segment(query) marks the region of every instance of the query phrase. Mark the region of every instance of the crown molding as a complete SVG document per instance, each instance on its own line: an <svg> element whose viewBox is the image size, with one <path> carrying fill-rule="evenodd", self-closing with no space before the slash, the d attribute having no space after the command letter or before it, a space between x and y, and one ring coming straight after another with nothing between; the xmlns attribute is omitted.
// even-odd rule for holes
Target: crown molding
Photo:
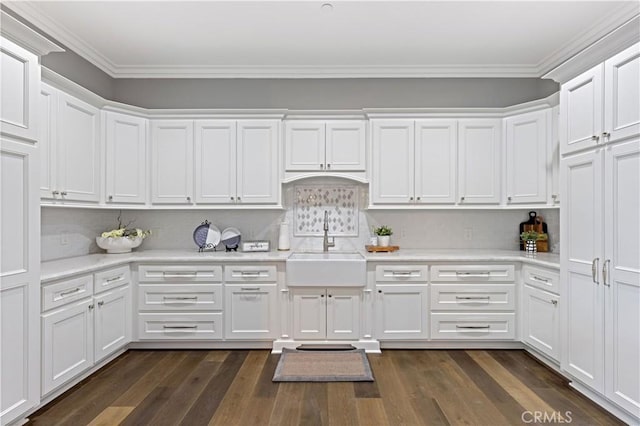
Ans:
<svg viewBox="0 0 640 426"><path fill-rule="evenodd" d="M23 47L39 56L42 56L52 52L64 52L63 48L48 39L35 31L5 12L0 10L0 34L4 37Z"/></svg>
<svg viewBox="0 0 640 426"><path fill-rule="evenodd" d="M622 26L639 13L639 3L635 2L626 2L612 13L603 17L600 21L589 27L542 60L538 63L539 76L543 75L570 59L570 58Z"/></svg>
<svg viewBox="0 0 640 426"><path fill-rule="evenodd" d="M542 76L542 78L551 79L561 84L604 61L623 50L640 41L640 14L639 13L619 27L548 72Z"/></svg>

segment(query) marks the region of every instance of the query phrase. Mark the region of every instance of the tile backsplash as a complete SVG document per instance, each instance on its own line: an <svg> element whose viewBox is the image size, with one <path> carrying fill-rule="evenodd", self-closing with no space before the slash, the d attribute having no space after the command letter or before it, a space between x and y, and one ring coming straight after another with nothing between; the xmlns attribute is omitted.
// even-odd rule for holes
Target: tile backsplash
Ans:
<svg viewBox="0 0 640 426"><path fill-rule="evenodd" d="M338 180L322 187L311 181L308 185L290 184L283 186L284 210L123 210L122 223L134 221L131 226L152 230L152 235L146 239L138 250L161 249L197 250L192 231L206 219L222 230L227 227L236 227L241 231L243 240L269 240L273 250L277 248L280 223L285 219L290 223L291 249L321 249L323 214L325 209L330 211L330 235L335 235L336 250L362 249L368 243L373 226L386 225L393 229L392 244L405 248L459 248L518 249L518 224L528 218L527 210L365 210L361 207L367 205L367 186L362 184L346 184ZM112 229L117 225L118 210L43 207L41 218L41 253L43 261L102 252L95 243L95 237L104 231ZM559 251L559 209L537 209L548 225L551 251ZM314 205L310 195L315 193L323 188L319 205ZM302 213L301 206L309 207L309 217L294 217Z"/></svg>

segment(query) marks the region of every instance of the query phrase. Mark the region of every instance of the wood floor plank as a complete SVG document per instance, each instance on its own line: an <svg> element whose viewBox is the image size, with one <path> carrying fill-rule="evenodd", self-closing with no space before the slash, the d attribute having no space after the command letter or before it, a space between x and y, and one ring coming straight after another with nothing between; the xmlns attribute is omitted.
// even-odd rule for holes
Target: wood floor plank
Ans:
<svg viewBox="0 0 640 426"><path fill-rule="evenodd" d="M355 392L354 391L354 385L362 382L335 382L327 384L328 400L328 412L329 416L327 424L333 426L354 425L358 424L358 417Z"/></svg>
<svg viewBox="0 0 640 426"><path fill-rule="evenodd" d="M365 398L361 399L356 399L356 405L359 423L359 425L382 426L395 425L395 423L390 423L390 422L386 414L385 407L382 399L372 398Z"/></svg>
<svg viewBox="0 0 640 426"><path fill-rule="evenodd" d="M375 379L378 383L387 418L393 425L414 425L419 424L419 420L412 408L402 382L395 367L392 356L386 352L379 355L372 355L368 357L370 361Z"/></svg>
<svg viewBox="0 0 640 426"><path fill-rule="evenodd" d="M239 425L243 412L250 409L250 400L259 377L268 356L268 351L252 351L248 355L235 377L209 424L222 426L231 425Z"/></svg>
<svg viewBox="0 0 640 426"><path fill-rule="evenodd" d="M213 417L219 405L247 356L249 351L231 351L216 373L210 380L203 391L182 420L180 424L187 426L198 425L206 425Z"/></svg>
<svg viewBox="0 0 640 426"><path fill-rule="evenodd" d="M145 424L152 424L151 421L160 409L164 407L170 399L175 391L193 369L206 357L206 353L202 351L190 351L185 353L175 365L168 368L163 378L158 382L156 387L152 390L122 422L122 426L131 426Z"/></svg>
<svg viewBox="0 0 640 426"><path fill-rule="evenodd" d="M380 355L368 355L375 378L374 383L275 383L271 380L279 357L264 350L247 351L197 350L134 351L126 353L31 416L29 425L133 425L172 426L176 425L203 426L208 424L252 426L273 425L355 425L487 425L522 424L521 411L541 412L558 416L570 411L572 425L617 425L623 423L569 386L566 379L520 350L455 351L451 350L386 350Z"/></svg>
<svg viewBox="0 0 640 426"><path fill-rule="evenodd" d="M302 408L302 402L304 383L290 382L281 382L279 388L277 395L275 399L274 406L269 421L269 425L274 425L291 426L299 424Z"/></svg>
<svg viewBox="0 0 640 426"><path fill-rule="evenodd" d="M481 367L469 356L468 351L449 351L448 354L475 384L508 421L509 424L515 424L522 421L522 413L527 410L519 404L490 374Z"/></svg>
<svg viewBox="0 0 640 426"><path fill-rule="evenodd" d="M135 407L109 407L104 410L87 425L89 426L109 426L118 425L133 411Z"/></svg>

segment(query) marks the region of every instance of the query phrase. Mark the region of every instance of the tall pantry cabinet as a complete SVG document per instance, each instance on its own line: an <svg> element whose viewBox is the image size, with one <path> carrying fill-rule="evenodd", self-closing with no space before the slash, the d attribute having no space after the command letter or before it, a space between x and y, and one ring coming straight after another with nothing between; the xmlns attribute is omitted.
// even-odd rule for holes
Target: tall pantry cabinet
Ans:
<svg viewBox="0 0 640 426"><path fill-rule="evenodd" d="M39 314L40 290L40 243L39 156L37 120L40 68L38 56L60 48L4 13L0 12L2 31L0 43L0 225L0 371L2 376L0 394L0 424L5 424L21 419L30 410L39 404L40 388L40 337Z"/></svg>
<svg viewBox="0 0 640 426"><path fill-rule="evenodd" d="M561 265L564 303L563 318L563 340L566 346L562 358L562 368L584 386L640 419L640 101L640 44L636 44L601 64L562 85L560 99L561 186L563 205L561 211Z"/></svg>

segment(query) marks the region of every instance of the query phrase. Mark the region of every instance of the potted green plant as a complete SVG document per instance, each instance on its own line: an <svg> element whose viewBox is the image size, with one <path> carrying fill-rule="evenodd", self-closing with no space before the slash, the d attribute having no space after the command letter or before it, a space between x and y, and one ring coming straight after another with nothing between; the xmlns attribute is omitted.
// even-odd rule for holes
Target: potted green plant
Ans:
<svg viewBox="0 0 640 426"><path fill-rule="evenodd" d="M392 229L385 225L379 227L375 227L373 231L376 235L378 239L378 245L382 247L386 247L390 245L390 237L393 233Z"/></svg>
<svg viewBox="0 0 640 426"><path fill-rule="evenodd" d="M525 244L525 251L530 253L537 252L537 241L540 239L546 239L547 234L540 233L536 231L531 230L529 231L525 231L520 234L520 238Z"/></svg>

